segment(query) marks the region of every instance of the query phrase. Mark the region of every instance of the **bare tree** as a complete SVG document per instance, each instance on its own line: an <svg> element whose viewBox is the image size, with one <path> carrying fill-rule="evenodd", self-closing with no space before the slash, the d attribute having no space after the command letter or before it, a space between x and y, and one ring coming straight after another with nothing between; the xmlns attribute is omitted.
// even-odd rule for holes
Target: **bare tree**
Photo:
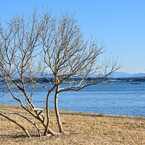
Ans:
<svg viewBox="0 0 145 145"><path fill-rule="evenodd" d="M77 21L72 17L74 16L70 16L66 15L62 15L60 19L58 21L56 18L50 30L50 25L46 22L49 22L45 18L44 21L45 26L43 30L41 35L43 44L43 48L45 68L49 68L50 69L52 73L54 78L53 87L49 90L48 91L46 102L47 124L48 126L49 122L48 105L49 97L52 91L55 89L55 94L54 96L55 100L54 105L55 103L55 108L56 116L60 133L64 133L60 119L58 107L58 94L62 92L71 90L78 91L86 87L91 85L95 85L103 81L106 77L119 68L116 61L111 63L109 62L111 61L104 61L104 63L100 64L98 63L100 55L103 53L103 47L102 45L99 47L96 41L91 40L90 42L83 39L83 35L78 25L77 26ZM75 83L71 83L71 84L64 88L61 88L61 84L66 81L72 77L80 77L79 82ZM97 74L97 79L93 79L95 80L90 82L87 81L87 77L92 74Z"/></svg>
<svg viewBox="0 0 145 145"><path fill-rule="evenodd" d="M86 42L83 38L83 34L80 29L74 17L67 14L61 16L59 19L51 17L46 11L41 17L37 17L35 11L33 16L26 21L23 16L18 15L8 22L6 28L4 29L1 23L0 28L0 59L2 60L0 64L1 77L5 81L8 90L11 94L14 99L18 101L23 109L24 109L34 117L40 121L44 128L44 135L50 134L53 135L57 135L49 126L50 121L49 110L49 98L51 93L55 91L54 98L55 112L59 130L60 133L66 133L63 129L62 124L60 118L58 106L58 97L59 93L71 90L78 91L86 87L91 85L95 85L103 81L106 77L119 68L116 62L104 61L104 63L100 63L99 59L104 50L102 45L99 46L97 42L92 40ZM36 108L32 101L33 93L35 89L38 85L44 88L48 91L45 102L46 102L46 116L42 108ZM36 80L40 76L50 81L50 78L43 74L49 70L53 75L53 81L46 86ZM77 82L72 83L66 87L60 87L64 82L69 80L71 78L79 78ZM30 122L37 129L39 137L41 135L40 130L36 124L26 117L25 117L20 114L15 114L24 118ZM90 81L86 78L92 74L96 74L96 79ZM31 136L26 129L21 127L29 137ZM4 117L7 112L1 111L0 115ZM15 96L14 90L18 90L16 91L19 92L19 96ZM28 89L31 85L31 93L28 93ZM25 104L29 105L29 109L24 105ZM7 119L12 120L7 117ZM16 124L20 126L17 122Z"/></svg>

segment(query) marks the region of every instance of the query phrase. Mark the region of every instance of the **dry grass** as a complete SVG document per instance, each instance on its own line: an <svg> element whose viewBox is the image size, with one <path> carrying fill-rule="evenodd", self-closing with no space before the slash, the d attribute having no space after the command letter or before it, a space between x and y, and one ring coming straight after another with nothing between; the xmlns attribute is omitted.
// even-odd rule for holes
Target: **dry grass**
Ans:
<svg viewBox="0 0 145 145"><path fill-rule="evenodd" d="M42 145L49 144L53 145L57 144L59 145L78 144L82 145L86 144L89 145L94 144L101 145L105 144L106 145L129 145L141 145L145 144L145 118L133 117L110 116L90 114L84 113L80 113L61 111L61 118L63 125L64 129L72 133L69 135L54 136L50 136L35 137L36 133L36 130L31 127L30 124L17 116L14 116L14 118L26 127L33 136L32 138L27 138L21 129L11 122L0 116L0 144L3 145L9 144L11 145L15 144L38 145ZM2 106L1 104L0 109L2 109L8 111L17 111L22 113L25 114L31 118L31 116L30 116L23 111L20 107L12 106ZM51 127L55 130L57 130L56 122L54 113L55 112L51 111ZM34 118L33 121L35 121L39 126L39 124ZM12 118L13 116L8 115ZM41 125L40 128L42 128Z"/></svg>

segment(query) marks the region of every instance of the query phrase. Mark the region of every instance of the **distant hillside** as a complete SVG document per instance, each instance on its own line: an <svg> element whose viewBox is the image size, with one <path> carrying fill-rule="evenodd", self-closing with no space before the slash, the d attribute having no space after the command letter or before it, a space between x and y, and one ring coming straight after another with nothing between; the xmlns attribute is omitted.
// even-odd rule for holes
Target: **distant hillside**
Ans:
<svg viewBox="0 0 145 145"><path fill-rule="evenodd" d="M131 74L123 72L114 72L106 78L105 81L107 80L124 81L145 81L145 73L141 73ZM45 75L44 73L42 77L41 74L38 74L34 79L35 81L40 82L54 82L54 79L52 74L50 73L45 73ZM104 76L100 76L100 78L96 78L98 77L95 75L91 75L84 80L86 81L98 81L98 79L100 79ZM81 77L76 77L76 76L74 77L70 77L70 78L65 81L67 82L77 82L81 81ZM20 81L18 77L17 76L16 74L14 77L14 79L18 82ZM25 78L27 82L31 81L27 77ZM3 82L2 78L1 80L0 78L0 82ZM45 79L48 78L50 79Z"/></svg>

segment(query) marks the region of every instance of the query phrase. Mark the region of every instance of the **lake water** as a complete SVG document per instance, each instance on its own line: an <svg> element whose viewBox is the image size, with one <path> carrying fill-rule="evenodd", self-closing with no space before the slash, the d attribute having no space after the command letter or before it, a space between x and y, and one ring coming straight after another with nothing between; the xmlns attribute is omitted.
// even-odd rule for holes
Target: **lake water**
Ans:
<svg viewBox="0 0 145 145"><path fill-rule="evenodd" d="M134 85L129 82L113 82L113 84L109 85L110 84L105 85L101 84L95 86L91 86L82 90L78 92L71 91L67 92L60 93L59 96L59 109L61 110L65 110L83 112L100 113L104 114L123 115L140 116L145 117L145 82L141 82L141 84ZM45 108L45 100L47 92L45 90L41 89L37 89L34 94L33 100L35 105L39 107ZM18 103L12 99L11 94L6 94L8 95L2 96L0 98L0 104L17 105L18 105ZM54 108L53 103L53 93L50 97L50 108L52 109ZM66 85L68 84L63 84Z"/></svg>

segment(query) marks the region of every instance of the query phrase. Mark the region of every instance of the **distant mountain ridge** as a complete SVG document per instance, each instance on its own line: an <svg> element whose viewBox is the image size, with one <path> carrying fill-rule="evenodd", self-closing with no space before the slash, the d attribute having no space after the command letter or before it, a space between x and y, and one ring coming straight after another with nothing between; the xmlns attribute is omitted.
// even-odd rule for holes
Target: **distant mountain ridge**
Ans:
<svg viewBox="0 0 145 145"><path fill-rule="evenodd" d="M108 77L111 78L134 78L141 77L145 77L145 73L136 73L132 74L124 72L114 72Z"/></svg>
<svg viewBox="0 0 145 145"><path fill-rule="evenodd" d="M134 78L141 77L145 77L145 73L136 73L132 74L124 72L113 72L112 74L107 77L110 78ZM45 73L42 75L46 77L49 78L53 78L53 74L51 73ZM89 76L90 78L94 78L97 76L94 74ZM42 76L40 77L44 78ZM38 76L40 76L39 74ZM71 78L73 78L72 76Z"/></svg>

